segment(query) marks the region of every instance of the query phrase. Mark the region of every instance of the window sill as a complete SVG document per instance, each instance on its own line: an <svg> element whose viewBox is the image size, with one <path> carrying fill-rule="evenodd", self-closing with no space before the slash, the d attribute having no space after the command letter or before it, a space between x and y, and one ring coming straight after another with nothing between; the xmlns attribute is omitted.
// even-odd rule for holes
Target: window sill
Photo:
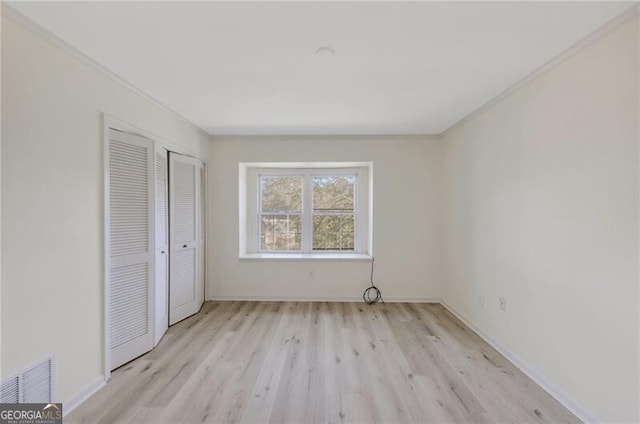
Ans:
<svg viewBox="0 0 640 424"><path fill-rule="evenodd" d="M317 260L340 261L372 261L372 256L365 254L347 254L333 253L335 254L327 253L310 254L292 253L247 253L239 256L239 260Z"/></svg>

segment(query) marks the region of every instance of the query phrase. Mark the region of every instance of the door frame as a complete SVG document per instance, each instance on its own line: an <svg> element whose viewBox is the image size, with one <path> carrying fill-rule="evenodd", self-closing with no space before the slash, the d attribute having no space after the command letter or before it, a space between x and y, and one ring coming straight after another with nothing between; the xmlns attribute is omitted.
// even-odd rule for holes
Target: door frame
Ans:
<svg viewBox="0 0 640 424"><path fill-rule="evenodd" d="M104 345L102 362L105 382L109 381L111 377L111 367L110 296L110 217L109 154L109 130L113 129L152 140L155 149L163 148L170 152L171 151L196 158L204 163L205 173L205 184L207 177L207 162L200 157L165 139L108 114L103 112L102 116L103 132L102 130L103 144L103 246L104 251L103 258L103 332L104 336L103 341ZM204 288L204 297L206 301L206 265L203 264L204 277L205 281ZM151 312L153 322L155 327L156 310L155 312L155 302ZM205 247L207 238L206 223L205 219ZM155 166L153 166L153 176L155 185ZM205 214L206 212L206 198L205 200ZM155 340L155 328L153 334Z"/></svg>

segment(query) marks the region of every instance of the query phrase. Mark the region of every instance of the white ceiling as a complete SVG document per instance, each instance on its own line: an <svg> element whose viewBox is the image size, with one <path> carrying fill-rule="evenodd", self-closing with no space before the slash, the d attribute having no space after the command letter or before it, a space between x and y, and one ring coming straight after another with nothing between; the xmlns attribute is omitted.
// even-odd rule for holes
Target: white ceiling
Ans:
<svg viewBox="0 0 640 424"><path fill-rule="evenodd" d="M377 2L199 3L191 2L12 2L11 6L173 110L212 134L438 134L633 5L616 2L527 3ZM317 48L330 45L337 53L332 57L316 55Z"/></svg>

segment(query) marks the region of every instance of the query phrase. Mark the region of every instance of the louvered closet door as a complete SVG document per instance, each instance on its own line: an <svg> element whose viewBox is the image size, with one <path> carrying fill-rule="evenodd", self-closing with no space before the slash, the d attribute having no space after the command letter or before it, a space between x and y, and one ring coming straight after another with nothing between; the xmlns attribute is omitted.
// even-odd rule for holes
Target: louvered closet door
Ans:
<svg viewBox="0 0 640 424"><path fill-rule="evenodd" d="M169 238L168 231L168 151L163 148L157 148L155 155L155 166L156 170L155 177L156 206L155 210L156 224L156 279L155 296L156 300L155 305L155 337L154 344L156 346L168 328L168 293L169 249L168 242Z"/></svg>
<svg viewBox="0 0 640 424"><path fill-rule="evenodd" d="M154 237L155 228L154 209L154 148L151 140L110 129L109 152L109 174L108 181L110 242L109 243L109 315L111 368L113 369L152 349L153 345L153 314L154 259L155 254Z"/></svg>
<svg viewBox="0 0 640 424"><path fill-rule="evenodd" d="M170 242L169 321L171 325L199 311L205 297L203 279L199 278L200 261L199 231L200 183L199 169L202 163L197 159L169 152L170 221Z"/></svg>

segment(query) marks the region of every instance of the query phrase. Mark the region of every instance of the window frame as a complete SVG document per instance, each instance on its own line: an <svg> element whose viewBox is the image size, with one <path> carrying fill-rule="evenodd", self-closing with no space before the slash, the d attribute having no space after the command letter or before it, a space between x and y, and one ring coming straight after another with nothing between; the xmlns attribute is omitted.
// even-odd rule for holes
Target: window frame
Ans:
<svg viewBox="0 0 640 424"><path fill-rule="evenodd" d="M257 189L256 216L256 244L258 253L302 253L304 238L304 234L305 230L304 225L305 203L305 182L304 175L294 170L291 172L286 172L285 170L269 169L257 173L257 180L256 185ZM267 213L262 211L262 177L294 177L299 176L303 178L302 185L302 202L300 214L302 220L301 227L301 250L263 250L261 241L262 231L261 219L263 215L293 215L299 213L285 213L279 212Z"/></svg>
<svg viewBox="0 0 640 424"><path fill-rule="evenodd" d="M359 220L359 188L361 177L361 168L328 168L322 167L320 168L266 168L260 169L256 176L257 198L255 210L256 214L256 229L255 233L257 250L258 254L287 254L318 255L328 254L337 255L345 255L357 253L361 251ZM354 250L313 250L313 219L315 215L313 204L313 177L318 176L351 176L355 176L354 191ZM263 215L293 215L289 213L267 213L262 211L262 177L293 177L302 176L302 210L300 214L302 219L301 250L263 250L261 240L262 234L261 219Z"/></svg>
<svg viewBox="0 0 640 424"><path fill-rule="evenodd" d="M373 256L373 162L238 162L238 209L238 260L283 260L302 261L306 260L341 261L369 261ZM357 175L356 202L354 251L301 250L297 251L273 251L261 250L259 222L260 195L258 174L291 175L297 172L303 175L306 171L311 174L352 173ZM312 236L312 229L306 232Z"/></svg>
<svg viewBox="0 0 640 424"><path fill-rule="evenodd" d="M348 254L360 251L360 231L362 230L359 226L360 221L359 214L359 200L360 170L355 168L330 169L313 169L309 177L308 189L310 201L309 222L310 231L308 232L310 240L309 251L304 253L319 254L317 253L338 254ZM354 206L353 212L354 244L353 250L313 250L313 218L317 215L321 215L330 216L339 214L323 213L316 214L314 209L313 180L315 176L355 176L353 204Z"/></svg>

